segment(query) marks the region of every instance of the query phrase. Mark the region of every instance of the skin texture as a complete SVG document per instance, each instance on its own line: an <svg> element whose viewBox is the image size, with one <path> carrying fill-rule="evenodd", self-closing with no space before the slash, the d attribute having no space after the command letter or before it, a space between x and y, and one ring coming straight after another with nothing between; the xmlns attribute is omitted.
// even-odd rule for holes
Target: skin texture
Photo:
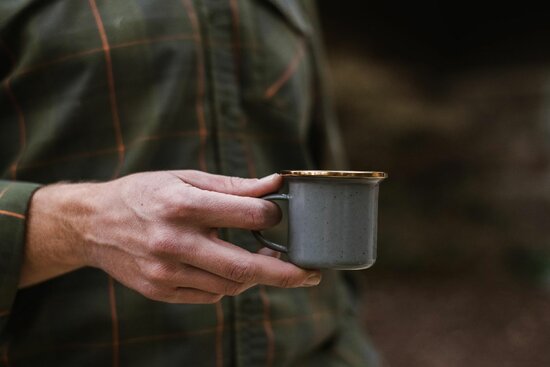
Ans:
<svg viewBox="0 0 550 367"><path fill-rule="evenodd" d="M104 183L58 184L38 189L31 201L27 230L26 250L19 287L26 287L86 266L102 269L123 284L154 300L175 303L214 303L226 295L236 295L257 284L288 288L317 285L321 279L319 271L304 270L282 260L272 251L265 249L256 255L218 238L218 228L265 229L278 223L281 215L277 205L257 197L277 191L283 182L278 174L259 179L246 179L216 175L190 170L138 173Z"/></svg>

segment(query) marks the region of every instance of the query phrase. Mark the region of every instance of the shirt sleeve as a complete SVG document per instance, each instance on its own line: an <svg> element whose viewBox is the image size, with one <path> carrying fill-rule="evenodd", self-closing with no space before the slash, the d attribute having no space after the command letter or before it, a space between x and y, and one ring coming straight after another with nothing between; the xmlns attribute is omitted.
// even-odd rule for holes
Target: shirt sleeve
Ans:
<svg viewBox="0 0 550 367"><path fill-rule="evenodd" d="M18 284L22 262L25 239L26 219L28 211L29 202L34 192L41 185L20 182L0 180L0 332L4 327L18 289Z"/></svg>

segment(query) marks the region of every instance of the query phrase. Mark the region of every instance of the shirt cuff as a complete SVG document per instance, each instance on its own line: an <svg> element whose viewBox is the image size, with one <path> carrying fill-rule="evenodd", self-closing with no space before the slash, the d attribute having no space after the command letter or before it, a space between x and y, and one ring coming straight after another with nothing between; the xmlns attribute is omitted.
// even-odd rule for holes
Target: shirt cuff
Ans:
<svg viewBox="0 0 550 367"><path fill-rule="evenodd" d="M41 186L37 184L0 180L0 329L1 331L6 318L5 316L9 315L18 287L19 278L22 264L25 239L26 218L31 197L34 191Z"/></svg>

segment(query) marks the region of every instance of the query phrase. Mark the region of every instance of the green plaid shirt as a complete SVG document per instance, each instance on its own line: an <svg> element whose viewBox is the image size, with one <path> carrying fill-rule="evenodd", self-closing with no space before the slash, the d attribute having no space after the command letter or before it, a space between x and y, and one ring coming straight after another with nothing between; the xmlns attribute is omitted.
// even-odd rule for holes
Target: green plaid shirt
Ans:
<svg viewBox="0 0 550 367"><path fill-rule="evenodd" d="M322 69L316 19L311 2L287 0L1 0L0 5L0 265L0 366L215 366L369 366L370 353L357 324L349 293L338 272L326 272L321 287L287 290L259 286L237 297L227 297L215 305L175 305L152 301L119 284L99 269L85 268L23 290L16 289L24 245L25 219L29 198L38 185L62 181L107 180L141 170L197 169L221 174L246 177L262 176L284 169L316 167L323 159L323 151L338 158L338 141L321 76ZM225 238L254 252L259 247L247 231L226 231Z"/></svg>

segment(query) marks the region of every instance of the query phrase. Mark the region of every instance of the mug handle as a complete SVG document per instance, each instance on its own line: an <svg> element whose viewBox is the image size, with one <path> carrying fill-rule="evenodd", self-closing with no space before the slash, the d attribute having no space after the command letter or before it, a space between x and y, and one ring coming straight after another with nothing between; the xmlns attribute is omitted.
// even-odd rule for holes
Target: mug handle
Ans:
<svg viewBox="0 0 550 367"><path fill-rule="evenodd" d="M264 237L260 231L251 231L255 238L261 243L267 247L273 250L283 253L287 253L288 249L287 247L276 243L269 240ZM277 200L289 200L290 196L287 194L271 194L263 197L261 199L272 201Z"/></svg>

